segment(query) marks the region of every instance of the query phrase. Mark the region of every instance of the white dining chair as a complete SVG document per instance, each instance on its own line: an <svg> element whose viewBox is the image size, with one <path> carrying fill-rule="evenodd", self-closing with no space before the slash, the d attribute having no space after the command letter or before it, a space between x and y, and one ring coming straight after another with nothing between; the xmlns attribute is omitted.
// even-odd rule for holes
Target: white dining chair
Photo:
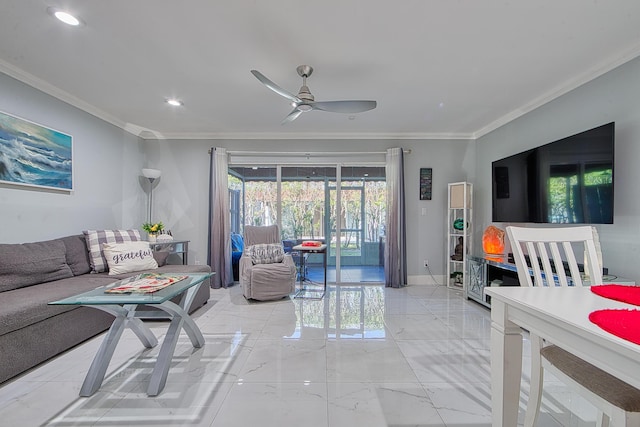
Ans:
<svg viewBox="0 0 640 427"><path fill-rule="evenodd" d="M549 371L557 378L594 405L600 411L597 426L609 427L610 423L616 427L629 426L640 426L640 390L628 384L561 348L562 343L549 343L530 332L532 366L529 398L526 411L524 426L529 427L536 425L540 409L545 370ZM578 266L575 253L584 254L584 262L589 281L592 285L602 284L602 273L598 260L592 227L588 226L559 228L535 228L507 227L506 230L510 241L519 280L521 286L571 286L583 286L583 281ZM570 273L570 279L565 273L567 266Z"/></svg>

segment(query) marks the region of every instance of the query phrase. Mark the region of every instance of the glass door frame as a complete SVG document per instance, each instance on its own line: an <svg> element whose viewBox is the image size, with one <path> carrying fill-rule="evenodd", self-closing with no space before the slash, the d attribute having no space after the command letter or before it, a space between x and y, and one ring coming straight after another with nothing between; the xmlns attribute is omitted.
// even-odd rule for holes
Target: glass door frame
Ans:
<svg viewBox="0 0 640 427"><path fill-rule="evenodd" d="M282 231L282 167L296 167L305 168L324 167L335 168L335 182L329 177L325 177L325 239L329 248L332 231L330 225L330 198L331 188L335 189L340 188L340 191L336 191L336 221L335 228L342 231L343 227L340 213L342 209L342 168L351 166L362 167L385 167L385 162L373 162L369 161L361 162L342 162L321 161L314 163L308 163L308 157L306 162L282 162L281 159L272 163L263 161L257 162L247 162L245 161L229 163L229 168L238 167L267 167L276 169L277 209L276 215L277 217L276 222ZM341 251L336 249L335 258L335 283L341 283ZM362 245L364 242L364 218L361 218L361 235ZM246 201L243 201L242 208L243 219L246 212L245 205ZM246 180L242 179L243 195L245 192ZM340 236L336 236L336 244L338 249L340 248L339 241ZM352 187L344 187L349 190L355 189ZM364 187L357 190L364 192ZM365 208L363 203L361 210Z"/></svg>

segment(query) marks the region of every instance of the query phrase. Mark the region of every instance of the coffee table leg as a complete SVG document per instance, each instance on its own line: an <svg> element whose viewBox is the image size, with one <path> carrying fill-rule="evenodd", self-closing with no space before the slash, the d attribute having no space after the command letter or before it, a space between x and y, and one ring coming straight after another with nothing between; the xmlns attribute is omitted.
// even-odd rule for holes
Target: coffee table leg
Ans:
<svg viewBox="0 0 640 427"><path fill-rule="evenodd" d="M157 396L163 389L165 385L168 373L183 322L183 318L180 316L176 316L172 320L161 346L151 377L147 392L148 396Z"/></svg>
<svg viewBox="0 0 640 427"><path fill-rule="evenodd" d="M129 322L127 326L129 326L139 339L146 348L153 348L158 344L158 340L148 327L143 323L141 319L135 318L128 318L127 321Z"/></svg>
<svg viewBox="0 0 640 427"><path fill-rule="evenodd" d="M129 325L145 347L151 348L157 345L157 339L146 325L139 319L132 317L135 313L136 305L127 305L123 307L112 305L107 306L91 305L90 307L102 310L116 316L98 351L95 356L81 388L80 396L87 397L92 395L98 390L102 383L107 369L112 358L113 354L125 328Z"/></svg>
<svg viewBox="0 0 640 427"><path fill-rule="evenodd" d="M189 337L193 346L199 348L203 346L205 342L202 334L199 328L193 319L189 316L188 312L178 305L170 301L167 301L158 307L168 313L173 319L178 318L182 319L183 322L180 327L183 328ZM180 331L178 328L178 335Z"/></svg>
<svg viewBox="0 0 640 427"><path fill-rule="evenodd" d="M151 377L147 392L148 396L157 396L164 388L175 349L180 333L183 328L189 337L193 346L200 349L204 344L204 338L200 330L192 318L188 315L188 310L192 300L192 294L187 293L183 298L180 306L168 300L157 307L168 313L172 319L160 349ZM187 291L195 293L196 289L192 288Z"/></svg>
<svg viewBox="0 0 640 427"><path fill-rule="evenodd" d="M80 396L87 397L92 395L98 390L101 385L117 344L125 328L126 319L124 315L117 315L113 322L98 351L85 378L80 392Z"/></svg>
<svg viewBox="0 0 640 427"><path fill-rule="evenodd" d="M151 331L143 322L141 319L135 317L137 305L125 305L123 306L127 311L127 322L128 322L125 326L129 326L146 348L151 348L155 347L159 343L156 337Z"/></svg>

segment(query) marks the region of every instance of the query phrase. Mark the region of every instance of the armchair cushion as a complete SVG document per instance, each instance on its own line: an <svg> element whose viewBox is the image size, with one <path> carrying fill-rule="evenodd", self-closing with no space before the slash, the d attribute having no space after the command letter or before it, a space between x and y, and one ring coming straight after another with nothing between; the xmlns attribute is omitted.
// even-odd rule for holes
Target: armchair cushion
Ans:
<svg viewBox="0 0 640 427"><path fill-rule="evenodd" d="M284 250L282 244L257 244L246 247L247 255L251 257L253 264L266 264L281 263L284 258Z"/></svg>

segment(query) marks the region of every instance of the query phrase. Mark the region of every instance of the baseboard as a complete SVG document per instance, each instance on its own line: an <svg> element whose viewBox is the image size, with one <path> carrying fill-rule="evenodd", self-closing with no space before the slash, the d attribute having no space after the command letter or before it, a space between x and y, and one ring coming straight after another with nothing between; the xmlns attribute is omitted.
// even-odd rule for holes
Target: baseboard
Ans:
<svg viewBox="0 0 640 427"><path fill-rule="evenodd" d="M444 275L409 275L407 278L408 285L441 285L445 284L444 279Z"/></svg>

